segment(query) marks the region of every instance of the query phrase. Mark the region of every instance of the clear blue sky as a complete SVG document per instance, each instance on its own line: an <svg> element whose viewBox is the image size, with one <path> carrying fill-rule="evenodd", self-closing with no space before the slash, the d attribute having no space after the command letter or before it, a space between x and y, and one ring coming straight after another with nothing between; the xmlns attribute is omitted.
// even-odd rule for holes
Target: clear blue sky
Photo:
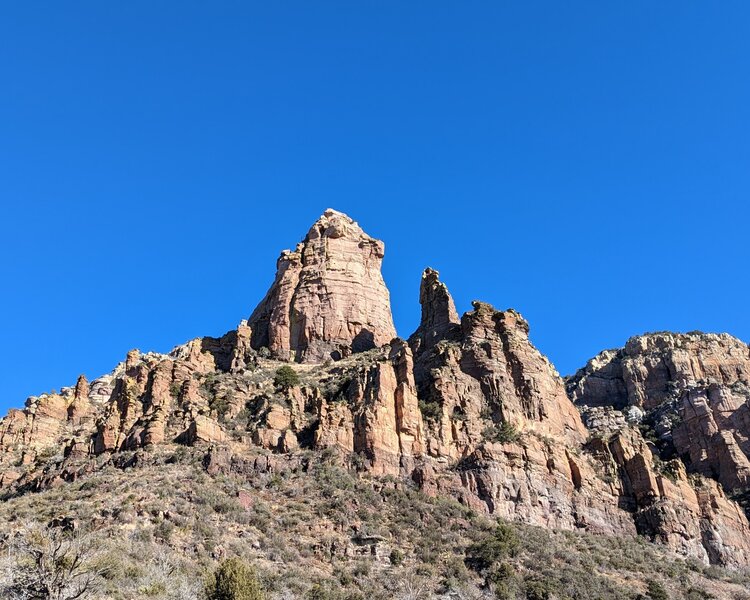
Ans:
<svg viewBox="0 0 750 600"><path fill-rule="evenodd" d="M629 336L654 329L726 331L750 341L748 207L750 182L750 5L746 2L149 2L5 2L0 9L0 328L0 409L22 405L26 396L73 383L81 371L92 378L111 369L130 348L163 351L197 335L221 335L249 315L272 281L278 251L294 245L327 206L345 211L387 244L384 268L399 333L408 337L419 319L418 286L423 267L439 268L462 313L474 298L519 310L530 320L532 339L565 374L573 371L599 350L623 344Z"/></svg>

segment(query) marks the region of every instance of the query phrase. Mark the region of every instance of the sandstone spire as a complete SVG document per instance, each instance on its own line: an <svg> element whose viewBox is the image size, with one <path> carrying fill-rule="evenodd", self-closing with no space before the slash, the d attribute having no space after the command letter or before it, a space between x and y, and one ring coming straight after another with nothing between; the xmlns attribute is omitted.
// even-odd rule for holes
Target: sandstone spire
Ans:
<svg viewBox="0 0 750 600"><path fill-rule="evenodd" d="M283 251L278 261L276 279L265 297L247 321L252 333L252 348L268 347L274 357L301 362L321 362L329 358L339 358L353 352L364 351L387 343L396 335L391 313L389 293L381 274L381 265L384 254L384 243L370 237L347 215L328 208L313 225L305 238L294 251Z"/></svg>
<svg viewBox="0 0 750 600"><path fill-rule="evenodd" d="M420 303L422 308L420 325L409 339L409 343L414 353L417 354L428 349L442 339L451 338L456 338L460 332L460 320L456 310L454 302L445 284L439 280L439 272L428 267L423 273L420 288Z"/></svg>
<svg viewBox="0 0 750 600"><path fill-rule="evenodd" d="M88 400L90 389L88 381L85 375L81 374L78 378L75 386L74 393L74 400Z"/></svg>

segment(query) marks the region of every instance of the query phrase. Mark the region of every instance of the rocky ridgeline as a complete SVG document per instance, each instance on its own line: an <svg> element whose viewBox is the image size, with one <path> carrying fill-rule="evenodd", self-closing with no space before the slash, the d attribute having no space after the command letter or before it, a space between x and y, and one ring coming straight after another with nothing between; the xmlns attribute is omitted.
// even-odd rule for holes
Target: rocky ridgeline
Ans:
<svg viewBox="0 0 750 600"><path fill-rule="evenodd" d="M410 480L428 495L449 495L478 510L545 527L632 536L641 534L686 556L733 567L750 565L750 527L743 510L724 490L739 493L747 486L750 424L747 406L750 360L747 346L730 336L661 334L632 339L623 350L603 352L566 383L528 339L529 325L519 313L478 302L460 318L447 288L433 269L424 271L420 291L421 323L407 342L395 336L388 295L380 270L385 248L345 215L328 209L295 251L282 253L273 285L249 319L221 338L197 338L165 355L132 351L111 374L89 382L82 376L75 387L29 399L24 410L12 410L0 423L0 489L7 496L63 485L109 465L122 466L125 452L162 444L206 445L204 467L211 472L270 470L281 464L324 453L367 475L387 475ZM299 382L274 381L278 368L291 363Z"/></svg>

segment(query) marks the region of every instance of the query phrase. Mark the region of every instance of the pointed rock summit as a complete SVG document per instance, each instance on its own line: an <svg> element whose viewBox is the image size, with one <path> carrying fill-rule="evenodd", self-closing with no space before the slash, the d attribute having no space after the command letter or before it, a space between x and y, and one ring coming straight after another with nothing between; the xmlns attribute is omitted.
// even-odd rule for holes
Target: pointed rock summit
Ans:
<svg viewBox="0 0 750 600"><path fill-rule="evenodd" d="M418 328L409 339L409 343L415 355L430 348L442 339L455 339L460 333L460 319L456 310L454 302L445 284L439 280L439 272L428 267L423 272L420 288L421 320Z"/></svg>
<svg viewBox="0 0 750 600"><path fill-rule="evenodd" d="M276 278L265 297L249 318L248 324L252 331L251 346L256 349L267 347L275 358L311 363L340 358L354 352L364 351L387 343L396 336L391 311L389 293L381 274L384 244L366 234L354 220L340 212L328 208L313 225L304 240L293 251L285 250L278 259Z"/></svg>

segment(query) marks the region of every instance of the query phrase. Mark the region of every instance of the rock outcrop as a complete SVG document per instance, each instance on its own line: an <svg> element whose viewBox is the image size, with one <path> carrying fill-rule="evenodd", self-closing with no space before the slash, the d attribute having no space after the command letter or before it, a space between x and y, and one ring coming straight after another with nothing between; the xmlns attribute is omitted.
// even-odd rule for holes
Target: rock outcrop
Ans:
<svg viewBox="0 0 750 600"><path fill-rule="evenodd" d="M331 399L319 398L317 408L319 426L315 431L314 447L318 449L335 446L347 453L360 455L368 471L381 475L408 475L412 472L415 462L424 452L424 426L418 403L413 376L413 364L410 348L401 340L395 338L382 358L345 375L340 388L340 395Z"/></svg>
<svg viewBox="0 0 750 600"><path fill-rule="evenodd" d="M528 340L529 325L520 314L512 310L502 312L485 303L473 302L474 310L463 315L458 332L452 327L445 328L445 339L431 337L431 347L420 354L415 366L415 377L421 399L431 414L434 433L428 446L432 454L461 458L484 440L502 437L502 429L556 436L569 443L581 443L587 436L579 414L566 395L562 380L551 364ZM424 329L420 324L420 329L411 339L416 339Z"/></svg>
<svg viewBox="0 0 750 600"><path fill-rule="evenodd" d="M652 447L642 437L639 430L623 423L619 430L613 430L611 420L595 431L588 446L590 453L599 461L600 477L611 482L620 507L632 514L634 524L639 534L669 547L679 554L703 561L739 567L750 562L750 525L741 508L727 497L721 488L712 480L688 475L684 465L678 460L664 462L652 453Z"/></svg>
<svg viewBox="0 0 750 600"><path fill-rule="evenodd" d="M420 288L421 320L418 328L409 339L409 343L415 355L418 355L434 346L439 340L453 340L458 339L460 332L460 319L456 310L454 302L445 284L439 280L439 272L428 267L423 273Z"/></svg>
<svg viewBox="0 0 750 600"><path fill-rule="evenodd" d="M566 383L570 397L581 406L637 407L643 411L643 426L652 432L661 452L668 457L675 455L683 459L690 472L716 479L727 490L738 490L750 485L750 350L746 344L726 334L684 334L658 333L631 338L621 350L607 351L590 360L588 364Z"/></svg>
<svg viewBox="0 0 750 600"><path fill-rule="evenodd" d="M255 350L266 346L275 358L310 363L340 358L349 354L381 346L395 337L389 295L381 274L381 265L384 254L384 243L370 237L350 217L329 208L312 227L305 238L294 251L284 251L278 261L275 281L248 321L252 334L251 345Z"/></svg>

